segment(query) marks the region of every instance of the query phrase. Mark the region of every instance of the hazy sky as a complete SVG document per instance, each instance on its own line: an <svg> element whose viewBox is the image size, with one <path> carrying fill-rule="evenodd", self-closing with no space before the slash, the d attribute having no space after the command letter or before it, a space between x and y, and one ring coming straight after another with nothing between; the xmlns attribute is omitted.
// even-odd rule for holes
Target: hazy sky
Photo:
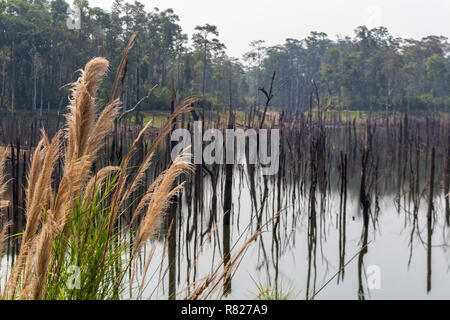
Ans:
<svg viewBox="0 0 450 320"><path fill-rule="evenodd" d="M315 0L311 1L297 0L141 0L146 6L147 11L156 6L160 9L173 8L180 18L180 22L184 32L191 36L196 25L208 23L217 25L220 33L219 39L226 44L228 54L235 57L241 57L248 49L249 42L258 39L265 39L268 46L283 43L286 38L294 38L301 39L308 35L310 31L322 31L327 33L331 39L335 39L336 35L353 35L353 30L360 25L366 25L372 27L380 25L386 26L393 35L408 38L420 38L430 34L450 37L450 0ZM99 6L110 11L112 0L89 0L90 6Z"/></svg>

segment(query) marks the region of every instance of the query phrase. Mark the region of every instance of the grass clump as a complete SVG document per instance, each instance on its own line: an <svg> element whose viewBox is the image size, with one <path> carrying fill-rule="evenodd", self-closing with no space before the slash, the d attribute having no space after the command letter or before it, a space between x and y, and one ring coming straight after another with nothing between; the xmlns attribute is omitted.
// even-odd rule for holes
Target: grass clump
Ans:
<svg viewBox="0 0 450 320"><path fill-rule="evenodd" d="M125 203L141 183L157 146L171 130L174 119L179 115L190 110L195 98L188 98L181 103L165 124L134 175L130 175L129 163L136 151L136 145L149 126L145 126L130 148L120 167L104 167L93 174L92 169L97 160L97 156L119 113L120 100L112 99L99 115L95 100L97 89L109 66L105 58L96 58L88 62L77 81L72 86L69 109L66 119L66 128L60 131L50 140L42 130L42 137L34 152L29 169L25 211L27 223L21 238L21 248L1 294L2 299L118 299L123 288L123 275L133 268L133 262L145 242L157 231L171 199L183 186L175 184L177 177L193 169L186 154L181 154L154 182L142 196L133 217L142 216L137 232L137 240L132 243L121 238L118 226L119 218L125 210ZM7 155L0 155L0 197L6 188L3 170ZM51 178L59 161L63 161L63 174L59 180ZM5 225L0 234L0 247L6 231ZM132 252L127 260L123 258L125 252Z"/></svg>
<svg viewBox="0 0 450 320"><path fill-rule="evenodd" d="M294 294L292 289L285 290L282 284L275 283L275 286L271 286L270 284L257 281L253 279L255 285L257 290L257 293L255 299L258 300L289 300L294 298Z"/></svg>

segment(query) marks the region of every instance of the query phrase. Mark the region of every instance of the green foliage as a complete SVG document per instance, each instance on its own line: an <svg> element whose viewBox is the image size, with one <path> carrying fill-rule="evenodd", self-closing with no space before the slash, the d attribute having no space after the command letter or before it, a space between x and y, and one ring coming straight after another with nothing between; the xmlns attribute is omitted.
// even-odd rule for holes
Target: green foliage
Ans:
<svg viewBox="0 0 450 320"><path fill-rule="evenodd" d="M54 258L47 282L45 299L56 300L91 300L118 299L123 289L122 276L131 268L126 254L131 250L131 245L127 239L121 236L119 230L115 228L109 242L107 241L110 212L109 198L116 188L118 175L106 181L104 188L97 190L91 204L78 203L72 213L72 218L55 240L54 251Z"/></svg>
<svg viewBox="0 0 450 320"><path fill-rule="evenodd" d="M294 294L292 289L285 290L281 284L277 285L276 283L274 287L272 287L268 284L263 284L262 282L258 282L254 280L253 281L257 289L257 294L256 296L258 300L289 300L295 298Z"/></svg>
<svg viewBox="0 0 450 320"><path fill-rule="evenodd" d="M450 96L449 45L446 37L430 36L417 40L394 38L385 27L371 29L361 26L356 29L354 38L347 37L332 41L328 39L326 34L314 32L303 40L289 39L282 45L264 48L264 56L259 63L255 63L256 51L254 49L244 56L252 63L247 75L247 81L250 85L249 92L254 92L261 86L268 88L273 71L277 72L276 85L281 87L280 92L276 95L271 104L280 108L308 110L310 101L310 89L316 90L310 83L314 80L318 87L322 104L331 109L363 110L430 111L449 111L448 99Z"/></svg>
<svg viewBox="0 0 450 320"><path fill-rule="evenodd" d="M151 96L147 105L146 108L152 109L163 110L170 110L170 106L171 92L169 88L165 87L157 87L152 91Z"/></svg>
<svg viewBox="0 0 450 320"><path fill-rule="evenodd" d="M124 106L134 106L154 85L159 85L140 108L165 110L169 109L172 86L178 89L179 98L202 94L211 107L219 108L230 103L230 82L234 109L243 109L264 104L264 99L257 88L269 87L272 74L276 71L276 95L270 104L276 108L303 110L309 109L312 80L317 84L321 100L328 108L353 110L442 111L448 110L450 79L449 45L446 37L430 36L418 40L394 38L385 27L369 29L363 26L356 28L354 36L330 40L324 32L313 32L303 40L288 38L284 44L267 47L262 39L250 43L250 51L243 56L244 63L226 55L226 45L220 41L218 27L212 24L198 25L192 37L193 47L187 45L188 36L182 32L179 16L171 9L146 11L141 2L130 3L116 0L109 12L97 7L91 8L86 0L75 1L81 9L82 19L80 30L71 30L66 26L68 3L64 0L27 1L23 0L1 0L0 8L0 83L6 84L0 90L0 109L44 110L49 109L61 111L67 103L67 84L74 81L78 75L70 71L80 69L87 57L102 56L111 61L111 69L116 69L131 33L138 32L136 43L129 55L126 76L123 80ZM105 104L108 100L113 78L110 74L99 94L98 100Z"/></svg>

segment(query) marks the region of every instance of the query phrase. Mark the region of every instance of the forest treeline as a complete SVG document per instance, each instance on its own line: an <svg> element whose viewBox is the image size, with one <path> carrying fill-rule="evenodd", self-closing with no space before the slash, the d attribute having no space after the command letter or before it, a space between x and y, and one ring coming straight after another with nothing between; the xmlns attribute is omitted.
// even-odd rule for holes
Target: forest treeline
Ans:
<svg viewBox="0 0 450 320"><path fill-rule="evenodd" d="M322 105L330 109L420 111L448 111L450 103L450 63L448 38L441 36L429 36L419 40L394 38L385 27L370 29L364 26L356 27L354 37L340 37L332 41L326 33L313 32L303 40L287 39L284 44L268 47L262 39L251 42L249 50L240 60L226 55L226 45L220 39L218 28L212 24L201 24L203 19L199 13L199 25L190 37L182 31L178 15L172 9L162 10L155 8L148 12L141 2L128 3L121 0L115 0L109 12L97 7L90 7L87 0L74 0L80 9L81 21L79 29L68 28L68 3L63 0L0 0L0 110L62 110L67 103L68 85L79 76L73 71L81 68L93 56L102 56L111 61L111 70L116 70L131 34L138 32L135 44L129 55L126 76L123 80L123 99L125 109L131 108L150 92L149 98L142 103L141 109L170 109L171 88L176 88L180 96L199 95L205 108L222 108L230 102L230 91L235 108L247 108L263 104L265 98L258 89L263 87L268 88L275 71L273 107L295 110L307 110L310 104L311 90L317 86ZM99 94L100 103L106 102L115 72L111 72Z"/></svg>

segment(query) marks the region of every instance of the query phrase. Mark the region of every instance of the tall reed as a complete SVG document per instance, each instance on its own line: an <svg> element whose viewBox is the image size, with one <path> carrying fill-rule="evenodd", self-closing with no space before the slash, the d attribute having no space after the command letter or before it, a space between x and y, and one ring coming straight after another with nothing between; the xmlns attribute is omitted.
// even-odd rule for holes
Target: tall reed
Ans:
<svg viewBox="0 0 450 320"><path fill-rule="evenodd" d="M131 261L121 261L125 252L132 250L134 259L143 245L158 229L171 198L182 188L182 184L174 187L175 182L180 175L192 170L188 155L184 152L162 173L141 197L139 209L132 217L143 214L137 233L137 241L131 243L121 238L117 225L118 219L125 210L126 201L138 187L158 145L170 131L173 122L179 114L190 111L195 98L188 98L181 103L160 131L155 141L134 175L130 176L130 162L136 151L136 146L149 126L144 127L132 145L121 166L100 168L95 174L91 171L107 135L111 133L114 121L118 117L120 100L114 100L98 115L95 99L99 83L108 70L109 64L105 58L95 58L88 62L77 81L73 83L65 129L60 131L50 140L42 130L42 137L33 154L28 175L28 187L26 191L26 226L22 236L21 246L18 257L7 280L2 297L6 299L106 299L119 297L124 273L132 266ZM63 161L63 174L59 180L52 179L58 161ZM2 183L4 176L0 169L0 194L5 188ZM0 159L1 170L6 156L2 155ZM4 233L0 234L1 241Z"/></svg>

